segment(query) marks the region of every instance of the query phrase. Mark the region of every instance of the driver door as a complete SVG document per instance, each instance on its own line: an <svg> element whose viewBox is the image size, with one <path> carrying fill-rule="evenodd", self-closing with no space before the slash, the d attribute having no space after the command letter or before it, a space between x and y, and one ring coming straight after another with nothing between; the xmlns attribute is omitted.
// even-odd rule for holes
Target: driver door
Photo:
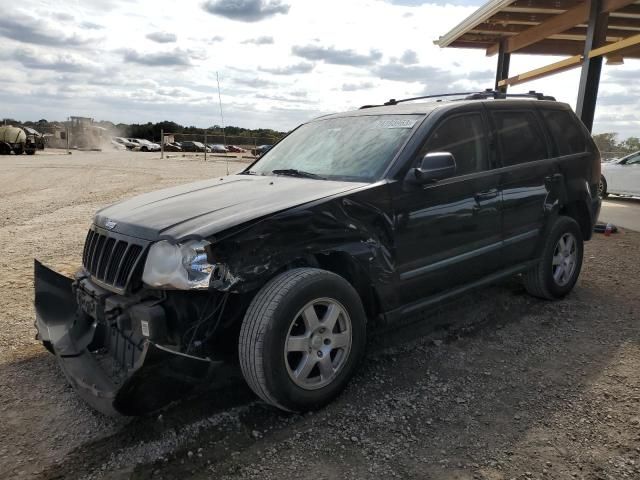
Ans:
<svg viewBox="0 0 640 480"><path fill-rule="evenodd" d="M413 167L419 165L425 153L448 152L455 156L456 172L453 177L422 185L396 185L393 199L396 225L396 254L399 276L398 296L402 303L408 304L479 278L498 269L501 244L501 194L497 177L490 168L487 123L483 108L478 108L474 111L450 115L440 120L431 131L413 162Z"/></svg>

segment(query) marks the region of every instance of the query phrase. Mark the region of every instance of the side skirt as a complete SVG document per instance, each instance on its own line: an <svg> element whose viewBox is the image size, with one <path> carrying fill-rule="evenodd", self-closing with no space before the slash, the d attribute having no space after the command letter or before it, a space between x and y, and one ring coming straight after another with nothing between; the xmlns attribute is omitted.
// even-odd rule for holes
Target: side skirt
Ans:
<svg viewBox="0 0 640 480"><path fill-rule="evenodd" d="M414 323L420 320L420 313L429 308L442 303L473 290L492 284L503 279L526 271L533 267L540 259L535 259L491 274L473 282L431 296L403 306L385 313L383 323L381 330L386 326L394 326Z"/></svg>

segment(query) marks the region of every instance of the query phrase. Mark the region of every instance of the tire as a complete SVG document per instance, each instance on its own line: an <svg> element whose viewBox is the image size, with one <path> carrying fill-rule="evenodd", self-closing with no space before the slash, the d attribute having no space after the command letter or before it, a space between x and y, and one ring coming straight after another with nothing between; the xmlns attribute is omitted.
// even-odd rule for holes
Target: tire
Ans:
<svg viewBox="0 0 640 480"><path fill-rule="evenodd" d="M269 281L254 297L245 315L241 328L239 342L239 356L242 373L250 388L267 403L286 411L302 412L319 408L333 400L344 388L356 369L364 354L366 342L366 316L360 299L354 288L343 278L331 272L313 268L297 268L285 272ZM331 317L335 317L332 329L323 327Z"/></svg>
<svg viewBox="0 0 640 480"><path fill-rule="evenodd" d="M148 148L146 147L141 147L140 151L143 152L148 152Z"/></svg>
<svg viewBox="0 0 640 480"><path fill-rule="evenodd" d="M601 175L601 179L598 188L601 198L607 198L609 195L608 190L608 186L605 177Z"/></svg>
<svg viewBox="0 0 640 480"><path fill-rule="evenodd" d="M583 258L583 237L578 223L572 218L564 216L559 216L548 231L539 263L529 271L524 274L524 281L525 287L529 294L536 297L551 300L563 298L572 290L580 274Z"/></svg>

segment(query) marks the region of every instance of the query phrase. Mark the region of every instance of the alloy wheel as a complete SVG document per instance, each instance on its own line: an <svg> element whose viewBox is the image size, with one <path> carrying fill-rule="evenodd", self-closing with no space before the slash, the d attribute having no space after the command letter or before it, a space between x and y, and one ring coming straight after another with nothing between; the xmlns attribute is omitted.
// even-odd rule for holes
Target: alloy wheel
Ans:
<svg viewBox="0 0 640 480"><path fill-rule="evenodd" d="M352 341L352 329L351 320L345 308L336 300L329 298L320 298L310 302L297 313L289 328L284 348L285 362L290 379L298 386L307 390L313 390L321 388L331 383L338 375L348 360Z"/></svg>
<svg viewBox="0 0 640 480"><path fill-rule="evenodd" d="M554 251L552 262L552 273L555 283L559 286L565 286L570 282L577 267L577 241L575 237L572 233L565 233L560 238L556 244Z"/></svg>

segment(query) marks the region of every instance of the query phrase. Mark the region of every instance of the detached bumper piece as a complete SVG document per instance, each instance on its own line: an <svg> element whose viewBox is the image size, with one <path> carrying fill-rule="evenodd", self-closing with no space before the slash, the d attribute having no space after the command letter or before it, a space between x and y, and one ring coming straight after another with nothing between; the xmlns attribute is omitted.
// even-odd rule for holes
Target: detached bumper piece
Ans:
<svg viewBox="0 0 640 480"><path fill-rule="evenodd" d="M177 399L207 376L212 365L211 361L174 352L153 342L154 335L162 334L166 321L163 308L157 300L145 302L114 294L95 285L87 279L80 278L74 281L55 272L35 260L35 299L37 338L55 355L68 380L83 399L97 410L109 415L138 415L151 412Z"/></svg>

